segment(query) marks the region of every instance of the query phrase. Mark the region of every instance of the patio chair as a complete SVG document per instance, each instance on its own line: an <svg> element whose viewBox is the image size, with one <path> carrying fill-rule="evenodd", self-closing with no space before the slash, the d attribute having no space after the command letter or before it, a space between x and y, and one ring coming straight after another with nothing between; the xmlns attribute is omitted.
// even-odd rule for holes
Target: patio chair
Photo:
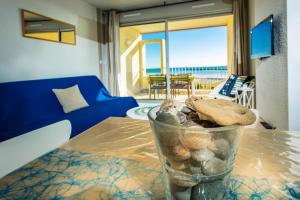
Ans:
<svg viewBox="0 0 300 200"><path fill-rule="evenodd" d="M212 90L208 96L208 98L221 99L227 100L241 104L246 107L252 110L255 106L255 78L252 76L238 76L234 81L232 85L232 87L228 87L228 82L230 82L230 78L232 81L232 77L231 76L228 80L224 81ZM242 94L243 90L242 85L245 84L248 86L244 94ZM226 90L228 91L223 91Z"/></svg>
<svg viewBox="0 0 300 200"><path fill-rule="evenodd" d="M166 83L167 85L166 76L164 75L159 75L161 76L153 75L149 75L149 99L153 98L152 97L152 92L154 95L154 99L156 99L156 92L158 96L158 98L160 93L163 94L163 91L166 91L167 88ZM166 98L167 100L167 93L165 92Z"/></svg>
<svg viewBox="0 0 300 200"><path fill-rule="evenodd" d="M180 90L187 90L188 97L190 97L191 89L191 82L188 74L183 74L185 75L171 75L171 97L174 98L175 98L178 93L179 95Z"/></svg>

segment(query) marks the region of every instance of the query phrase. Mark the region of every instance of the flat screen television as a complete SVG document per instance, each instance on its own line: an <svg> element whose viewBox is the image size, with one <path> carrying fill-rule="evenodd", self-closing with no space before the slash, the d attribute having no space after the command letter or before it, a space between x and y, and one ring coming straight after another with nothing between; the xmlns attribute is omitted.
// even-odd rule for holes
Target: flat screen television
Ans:
<svg viewBox="0 0 300 200"><path fill-rule="evenodd" d="M270 57L270 56L274 55L274 42L273 19L273 15L271 15L268 17L253 28L252 27L251 34L251 58L253 59Z"/></svg>

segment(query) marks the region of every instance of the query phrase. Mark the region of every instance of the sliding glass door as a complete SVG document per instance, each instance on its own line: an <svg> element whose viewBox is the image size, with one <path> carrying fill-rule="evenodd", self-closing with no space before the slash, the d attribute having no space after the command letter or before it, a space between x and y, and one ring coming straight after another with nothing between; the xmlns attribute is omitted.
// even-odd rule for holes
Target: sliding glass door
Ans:
<svg viewBox="0 0 300 200"><path fill-rule="evenodd" d="M146 24L123 27L120 28L120 41L121 63L121 69L124 82L124 92L127 95L133 96L138 99L167 99L167 81L166 73L167 75L166 62L166 39L165 22L158 23Z"/></svg>
<svg viewBox="0 0 300 200"><path fill-rule="evenodd" d="M197 18L181 20L172 20L156 23L120 27L121 75L125 81L122 90L123 94L133 96L138 99L163 99L170 98L179 100L183 100L192 95L206 95L215 87L227 78L231 68L233 56L233 38L232 15L206 18Z"/></svg>
<svg viewBox="0 0 300 200"><path fill-rule="evenodd" d="M173 97L175 99L185 99L189 92L185 87L190 87L193 95L197 95L206 96L217 86L227 78L230 71L233 56L232 19L232 15L222 16L206 18L198 18L179 20L171 20L168 22L169 42L169 49L170 73L171 77L176 76L183 77L187 75L191 78L192 84L187 86L182 86Z"/></svg>

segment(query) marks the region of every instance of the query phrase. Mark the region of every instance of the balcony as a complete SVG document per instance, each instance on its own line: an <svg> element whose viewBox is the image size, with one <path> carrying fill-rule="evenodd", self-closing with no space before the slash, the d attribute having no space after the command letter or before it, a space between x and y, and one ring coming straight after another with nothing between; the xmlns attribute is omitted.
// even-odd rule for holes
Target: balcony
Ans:
<svg viewBox="0 0 300 200"><path fill-rule="evenodd" d="M170 68L171 79L170 83L171 94L172 90L176 90L176 94L172 95L172 98L179 99L186 99L188 95L199 95L206 96L209 92L223 81L227 79L227 66L216 66L214 67L186 67ZM142 88L140 92L135 94L136 98L143 99L162 99L166 98L166 75L159 73L159 69L152 69L147 71L147 75L143 77L146 83L144 88ZM181 81L184 76L188 75L191 83L190 85L186 84L187 87L183 88L179 88L173 87L173 82L176 82L176 80ZM157 87L156 90L151 92L151 96L149 96L150 92L151 84L150 77L155 77L157 81L156 84L159 85L159 84L163 87Z"/></svg>
<svg viewBox="0 0 300 200"><path fill-rule="evenodd" d="M226 79L231 70L233 61L233 26L232 15L225 16L193 19L168 22L169 29L166 32L166 23L158 23L137 25L120 28L120 40L121 62L120 78L122 83L127 83L120 86L121 95L125 96L129 95L139 99L165 99L167 94L167 89L170 89L171 97L175 99L186 99L187 96L192 94L199 95L206 95L220 83ZM211 59L213 64L209 63L207 65L195 63L194 65L190 60L197 60L197 55L190 59L186 58L182 58L185 62L173 61L176 56L174 49L179 49L184 54L194 53L193 50L198 43L199 37L192 38L187 34L196 35L191 33L201 30L210 28L215 29L221 27L224 49L218 53L215 51L207 52L208 57ZM176 34L184 35L186 31L186 43L192 43L188 46L181 37L181 42L176 42ZM175 88L176 82L184 82L182 77L189 76L185 86ZM215 65L216 61L221 54L226 61L221 65ZM212 48L216 49L220 48L219 43L210 39ZM166 59L168 55L170 61L168 70ZM170 86L167 88L167 77L170 77ZM205 47L199 46L199 51L205 51ZM167 32L169 36L168 44L166 37ZM200 59L200 61L204 60L202 55ZM201 38L203 42L207 38ZM157 76L153 80L150 78Z"/></svg>

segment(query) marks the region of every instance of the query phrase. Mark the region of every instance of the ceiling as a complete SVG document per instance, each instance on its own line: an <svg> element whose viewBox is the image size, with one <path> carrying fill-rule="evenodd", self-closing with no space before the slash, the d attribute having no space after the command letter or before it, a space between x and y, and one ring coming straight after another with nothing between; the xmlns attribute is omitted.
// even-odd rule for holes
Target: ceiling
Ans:
<svg viewBox="0 0 300 200"><path fill-rule="evenodd" d="M180 3L194 1L196 0L84 0L87 2L95 6L104 10L113 10L124 11L138 9L151 7L158 6L168 5L176 3Z"/></svg>

